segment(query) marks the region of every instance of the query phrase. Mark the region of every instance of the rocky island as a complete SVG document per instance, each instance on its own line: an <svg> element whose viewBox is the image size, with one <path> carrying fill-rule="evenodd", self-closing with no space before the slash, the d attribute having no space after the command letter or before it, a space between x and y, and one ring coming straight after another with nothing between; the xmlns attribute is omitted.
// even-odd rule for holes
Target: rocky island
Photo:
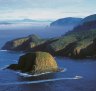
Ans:
<svg viewBox="0 0 96 91"><path fill-rule="evenodd" d="M19 58L18 64L12 64L8 67L6 68L13 70L19 70L21 72L27 73L32 75L36 74L40 74L48 72L55 72L59 71L58 65L57 64L54 58L55 57L50 56L52 55L46 52L35 52L33 53L28 53L24 55Z"/></svg>

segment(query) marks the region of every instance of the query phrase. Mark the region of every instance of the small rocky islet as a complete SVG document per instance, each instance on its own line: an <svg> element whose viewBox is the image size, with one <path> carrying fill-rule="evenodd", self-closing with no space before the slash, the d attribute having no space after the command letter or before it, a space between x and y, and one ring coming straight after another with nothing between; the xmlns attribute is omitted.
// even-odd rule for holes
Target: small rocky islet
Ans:
<svg viewBox="0 0 96 91"><path fill-rule="evenodd" d="M18 64L12 64L7 67L7 69L15 70L18 71L18 70L23 73L27 73L32 75L45 73L48 72L57 72L61 70L59 69L55 59L54 60L54 56L53 58L52 55L46 52L34 52L32 53L28 53L24 55L22 55L19 59Z"/></svg>

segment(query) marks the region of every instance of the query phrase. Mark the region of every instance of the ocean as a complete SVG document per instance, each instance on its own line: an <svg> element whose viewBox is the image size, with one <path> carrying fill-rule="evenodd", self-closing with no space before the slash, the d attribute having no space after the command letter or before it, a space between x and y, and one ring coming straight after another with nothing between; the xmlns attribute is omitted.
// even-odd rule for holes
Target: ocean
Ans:
<svg viewBox="0 0 96 91"><path fill-rule="evenodd" d="M57 62L59 67L64 69L64 72L60 72L54 73L45 74L38 76L26 77L20 76L19 72L14 71L6 69L4 70L7 66L13 63L17 63L19 58L22 54L25 54L22 52L16 52L4 50L0 50L0 91L96 91L96 60L94 59L87 59L77 60L64 57L55 57L55 58ZM55 29L51 29L47 27L41 27L36 26L34 27L30 25L31 26L11 25L2 25L4 26L0 26L0 46L1 48L4 44L6 42L15 38L28 36L28 35L32 34L36 34L44 38L56 37L64 34L67 31ZM57 32L59 31L59 33Z"/></svg>

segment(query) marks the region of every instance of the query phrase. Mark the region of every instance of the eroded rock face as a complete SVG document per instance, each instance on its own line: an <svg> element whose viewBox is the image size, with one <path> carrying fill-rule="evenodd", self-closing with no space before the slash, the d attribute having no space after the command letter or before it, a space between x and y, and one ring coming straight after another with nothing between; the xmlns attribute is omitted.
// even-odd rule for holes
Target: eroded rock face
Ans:
<svg viewBox="0 0 96 91"><path fill-rule="evenodd" d="M22 72L27 72L33 74L38 74L46 72L54 72L58 71L58 67L56 61L55 60L49 53L45 52L35 52L33 53L28 53L20 57L18 64L13 64L8 67L8 69L16 70L20 70Z"/></svg>
<svg viewBox="0 0 96 91"><path fill-rule="evenodd" d="M86 39L84 42L84 40L81 42L78 42L77 46L75 47L73 52L74 56L74 57L81 58L92 57L96 57L96 39L92 40L89 41L88 39L86 43ZM79 44L81 43L81 45Z"/></svg>

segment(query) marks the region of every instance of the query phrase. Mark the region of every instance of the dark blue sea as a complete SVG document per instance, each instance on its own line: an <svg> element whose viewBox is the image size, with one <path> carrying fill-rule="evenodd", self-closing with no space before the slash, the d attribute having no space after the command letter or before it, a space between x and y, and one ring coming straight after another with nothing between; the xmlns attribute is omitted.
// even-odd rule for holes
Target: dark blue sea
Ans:
<svg viewBox="0 0 96 91"><path fill-rule="evenodd" d="M94 59L90 59L76 60L68 58L62 57L55 57L55 58L57 62L59 67L65 69L64 72L53 73L41 75L42 76L27 77L23 77L18 74L20 73L10 70L4 70L2 69L13 63L17 63L20 55L25 54L21 52L16 52L0 50L0 91L96 91L96 60ZM31 34L36 34L41 36L42 37L46 38L59 36L64 34L67 31L62 30L62 31L55 29L50 29L47 27L34 27L30 25L31 26L11 25L2 25L4 26L0 26L0 47L2 47L6 41L7 41L11 40L15 38L27 36ZM81 77L80 79L77 77Z"/></svg>

